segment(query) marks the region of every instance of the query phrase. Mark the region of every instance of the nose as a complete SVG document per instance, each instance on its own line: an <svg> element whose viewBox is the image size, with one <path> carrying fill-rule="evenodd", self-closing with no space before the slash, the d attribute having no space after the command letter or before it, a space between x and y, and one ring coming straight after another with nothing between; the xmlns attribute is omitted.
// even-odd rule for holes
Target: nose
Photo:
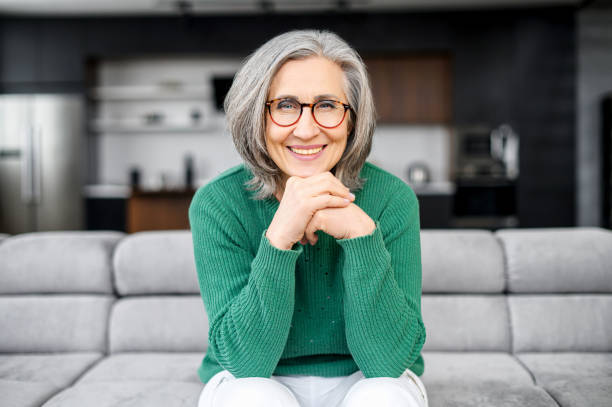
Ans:
<svg viewBox="0 0 612 407"><path fill-rule="evenodd" d="M305 106L293 132L295 136L306 139L314 137L320 133L320 129L315 121L310 107Z"/></svg>

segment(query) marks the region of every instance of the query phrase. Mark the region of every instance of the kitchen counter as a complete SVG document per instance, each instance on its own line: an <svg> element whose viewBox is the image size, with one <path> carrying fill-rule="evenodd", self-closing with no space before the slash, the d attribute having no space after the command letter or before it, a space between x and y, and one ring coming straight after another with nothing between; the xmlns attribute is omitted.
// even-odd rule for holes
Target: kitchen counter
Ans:
<svg viewBox="0 0 612 407"><path fill-rule="evenodd" d="M417 195L452 195L455 193L456 187L455 183L444 181L437 181L435 182L431 182L420 184L412 184L408 182L407 183L413 190Z"/></svg>

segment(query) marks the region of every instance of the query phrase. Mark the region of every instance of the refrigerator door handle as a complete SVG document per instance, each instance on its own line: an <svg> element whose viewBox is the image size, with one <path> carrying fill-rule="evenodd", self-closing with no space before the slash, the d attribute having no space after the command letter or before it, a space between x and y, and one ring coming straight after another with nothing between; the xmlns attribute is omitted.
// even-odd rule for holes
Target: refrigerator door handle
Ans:
<svg viewBox="0 0 612 407"><path fill-rule="evenodd" d="M36 130L33 125L28 125L25 132L24 143L22 166L21 189L21 196L23 204L31 204L39 202L40 190L40 177L37 173L39 170L37 153Z"/></svg>
<svg viewBox="0 0 612 407"><path fill-rule="evenodd" d="M42 131L42 127L37 126L33 128L32 168L32 200L34 204L39 204L41 200L41 180L42 176L41 171L41 153Z"/></svg>

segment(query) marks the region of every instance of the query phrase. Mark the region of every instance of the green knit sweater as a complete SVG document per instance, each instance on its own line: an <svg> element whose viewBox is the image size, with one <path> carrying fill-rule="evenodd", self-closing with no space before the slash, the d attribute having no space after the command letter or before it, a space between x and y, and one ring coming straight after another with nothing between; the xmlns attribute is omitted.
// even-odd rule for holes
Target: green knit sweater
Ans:
<svg viewBox="0 0 612 407"><path fill-rule="evenodd" d="M421 352L426 336L421 314L421 268L418 200L410 187L393 175L366 161L360 175L368 180L360 191L352 191L356 196L355 203L375 221L376 228L372 234L350 239L337 239L321 231L316 246L296 244L289 250L281 250L271 245L265 234L279 205L278 199L254 200L243 184L253 176L244 164L229 169L198 189L190 205L189 214L199 286L209 321L209 346L197 373L204 384L216 373L225 369L238 378L283 375L347 376L360 369L366 377L399 377L407 367L420 376L425 370Z"/></svg>

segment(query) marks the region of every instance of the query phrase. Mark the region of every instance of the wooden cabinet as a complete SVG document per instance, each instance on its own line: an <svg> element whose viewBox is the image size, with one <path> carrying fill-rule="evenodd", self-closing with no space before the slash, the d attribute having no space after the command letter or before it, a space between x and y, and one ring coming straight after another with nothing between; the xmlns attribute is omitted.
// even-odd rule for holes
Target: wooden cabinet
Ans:
<svg viewBox="0 0 612 407"><path fill-rule="evenodd" d="M438 123L449 124L452 119L452 67L450 54L428 54L426 55L417 55L366 57L364 61L368 68L376 107L380 123L404 123L427 124Z"/></svg>
<svg viewBox="0 0 612 407"><path fill-rule="evenodd" d="M148 230L165 230L190 229L188 214L189 205L195 193L194 189L179 191L164 191L148 192L136 190L133 191L128 201L127 214L127 232L131 233Z"/></svg>

